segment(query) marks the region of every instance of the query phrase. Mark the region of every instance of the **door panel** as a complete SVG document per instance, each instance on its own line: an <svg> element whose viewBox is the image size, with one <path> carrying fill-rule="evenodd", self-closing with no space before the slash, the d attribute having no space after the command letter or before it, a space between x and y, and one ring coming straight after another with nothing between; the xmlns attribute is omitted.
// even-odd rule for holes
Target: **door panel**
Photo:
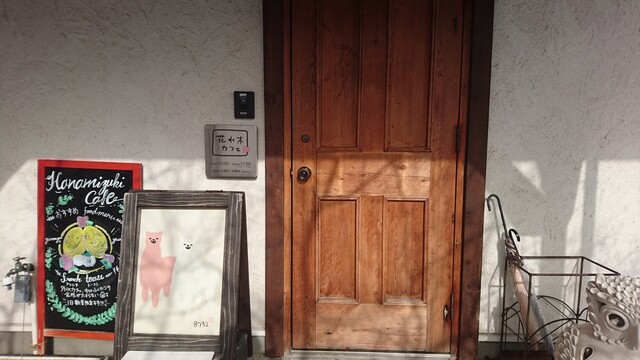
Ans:
<svg viewBox="0 0 640 360"><path fill-rule="evenodd" d="M426 200L414 201L404 199L386 200L383 217L385 233L383 237L384 295L383 304L425 305L424 298L425 279L424 274L425 265L426 231Z"/></svg>
<svg viewBox="0 0 640 360"><path fill-rule="evenodd" d="M461 35L457 31L456 17L460 17L462 1L388 0L319 0L292 2L292 147L294 174L302 166L310 167L312 176L307 180L293 179L292 308L292 340L294 349L352 349L431 352L450 352L450 322L443 317L443 307L449 304L452 291L453 251L453 223L456 170L456 133L460 93Z"/></svg>
<svg viewBox="0 0 640 360"><path fill-rule="evenodd" d="M356 280L357 218L357 199L339 198L319 198L319 213L318 219L319 237L319 242L317 258L318 266L318 302L334 301L352 303L356 302Z"/></svg>
<svg viewBox="0 0 640 360"><path fill-rule="evenodd" d="M431 57L432 21L432 1L412 1L396 0L390 2L389 21L388 87L387 102L386 131L386 145L388 150L392 149L404 151L413 149L417 151L428 149L429 132L428 125Z"/></svg>
<svg viewBox="0 0 640 360"><path fill-rule="evenodd" d="M359 4L354 1L327 1L322 3L323 6L319 8L322 25L319 30L319 48L318 52L319 62L318 72L319 82L319 97L318 136L320 149L337 148L358 148L358 124L359 88L360 84L359 73L359 45L360 33Z"/></svg>

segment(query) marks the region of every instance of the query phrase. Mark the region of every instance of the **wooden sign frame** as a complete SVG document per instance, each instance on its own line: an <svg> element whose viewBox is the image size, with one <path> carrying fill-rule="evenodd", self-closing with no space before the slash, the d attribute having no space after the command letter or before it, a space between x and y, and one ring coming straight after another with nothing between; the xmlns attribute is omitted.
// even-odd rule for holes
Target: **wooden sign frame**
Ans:
<svg viewBox="0 0 640 360"><path fill-rule="evenodd" d="M252 355L245 201L243 192L201 191L133 191L125 195L125 217L123 227L123 246L121 260L121 273L118 284L118 309L116 321L116 335L114 345L114 360L121 360L128 351L161 352L215 352L214 359L232 360L245 358ZM201 264L192 259L192 268L177 265L179 257L170 271L173 277L169 290L156 295L155 305L149 305L149 299L141 297L149 291L141 275L145 273L150 260L145 260L149 251L159 243L182 241L175 238L189 239L191 234L184 231L182 222L190 222L194 213L198 226L206 230L201 236L210 241L223 241L221 257L223 261L221 275L215 264L206 263L205 266L212 266L209 275L200 276L193 274L194 288L204 279L221 288L221 298L206 310L214 317L219 317L219 328L212 333L202 334L186 333L174 321L168 325L143 327L137 325L146 321L150 316L140 316L145 306L161 309L162 302L176 301L180 296L177 279L188 279L194 269L199 269ZM220 219L215 210L224 210L223 233L218 233ZM166 230L171 235L149 233L149 224L154 224L155 230ZM192 320L188 311L183 316L196 327L202 324ZM160 312L157 319L169 318L174 314ZM155 258L168 258L156 251ZM207 230L214 240L208 239ZM161 247L162 252L169 247Z"/></svg>
<svg viewBox="0 0 640 360"><path fill-rule="evenodd" d="M119 250L124 194L133 189L140 189L142 185L142 164L131 163L38 159L38 233L37 300L38 336L37 352L43 355L45 337L70 337L109 340L114 339L116 289L119 264ZM95 284L95 292L85 296L81 293L94 290L69 285L66 291L71 297L62 294L58 278L50 279L56 276L63 276L75 281L89 282L86 278L90 276L94 278L109 277ZM76 260L74 255L82 255L82 249L88 262L75 266ZM80 311L92 306L104 310L97 314ZM77 235L72 246L67 233ZM76 307L75 301L85 302L84 308ZM93 232L94 236L89 236L87 232ZM109 294L106 301L103 294ZM95 242L90 245L90 238Z"/></svg>

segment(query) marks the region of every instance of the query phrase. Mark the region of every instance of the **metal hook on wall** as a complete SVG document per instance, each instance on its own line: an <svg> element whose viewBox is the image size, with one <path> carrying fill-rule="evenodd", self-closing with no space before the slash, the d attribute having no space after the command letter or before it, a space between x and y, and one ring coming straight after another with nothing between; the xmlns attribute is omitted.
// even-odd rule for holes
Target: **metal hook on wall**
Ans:
<svg viewBox="0 0 640 360"><path fill-rule="evenodd" d="M496 194L492 194L487 197L487 206L489 211L492 211L491 206L491 200L494 199L497 203L504 232L506 239L507 250L509 250L509 247L513 247L512 254L506 254L513 259L509 260L521 262L521 257L516 245L516 241L520 243L520 237L517 231L512 228L507 230L507 227L500 199ZM515 256L515 259L512 258Z"/></svg>
<svg viewBox="0 0 640 360"><path fill-rule="evenodd" d="M504 233L507 234L508 232L505 220L501 203L500 199L496 194L492 194L487 197L487 206L489 211L492 211L491 206L491 199L494 198L498 205L498 207L500 211L500 215L503 227Z"/></svg>

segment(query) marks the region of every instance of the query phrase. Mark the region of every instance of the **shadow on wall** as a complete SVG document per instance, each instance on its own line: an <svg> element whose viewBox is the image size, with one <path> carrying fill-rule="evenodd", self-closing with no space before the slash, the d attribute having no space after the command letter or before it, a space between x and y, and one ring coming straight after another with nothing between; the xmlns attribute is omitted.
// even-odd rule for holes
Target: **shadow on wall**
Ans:
<svg viewBox="0 0 640 360"><path fill-rule="evenodd" d="M636 251L616 251L634 243L620 236L634 233L620 230L637 227L637 223L624 209L632 209L637 199L627 195L637 195L637 188L630 189L636 192L626 193L624 188L639 168L636 144L618 151L615 158L609 159L571 160L574 154L552 155L552 166L539 166L537 161L517 161L494 164L497 172L502 171L513 179L501 190L506 196L501 195L508 227L517 229L523 241L517 243L522 256L583 256L619 272L621 267L629 268L630 262L637 263ZM502 303L502 288L507 281L507 307L514 301L509 274L505 280L504 267L505 251L501 221L496 211L485 212L489 232L485 232L485 249L494 248L498 261L490 276L486 291L492 297L499 293L499 298L489 301L489 315L495 329L499 331L501 327ZM581 300L581 307L587 306L583 299L578 301L575 296L584 297L582 293L576 294L576 278L558 277L543 277L533 286L538 294L570 298L570 306ZM572 272L570 264L556 265L558 268L546 268L538 270L544 272ZM626 175L627 179L610 180L613 177ZM577 138L569 141L581 141Z"/></svg>
<svg viewBox="0 0 640 360"><path fill-rule="evenodd" d="M12 314L19 314L24 313L26 321L24 328L21 324L15 324L16 329L17 328L27 329L20 331L10 331L0 332L0 354L32 354L33 349L32 344L32 335L30 331L30 322L29 318L30 306L27 304L18 304L6 302L4 305L0 305L0 315L7 319L11 318ZM11 297L13 297L13 293L11 291ZM4 288L0 291L6 291Z"/></svg>
<svg viewBox="0 0 640 360"><path fill-rule="evenodd" d="M640 227L637 215L640 202L640 145L637 141L640 122L637 99L638 69L638 46L628 47L628 43L637 44L637 16L640 12L638 3L615 1L611 3L570 1L533 3L521 0L496 2L494 21L489 133L487 165L487 194L496 193L501 197L509 226L517 229L522 238L519 248L522 255L583 255L621 272L638 272L634 267L640 261L637 237ZM483 269L484 291L491 295L482 309L492 316L486 329L488 333L499 318L501 301L494 296L502 286L504 253L498 232L499 224L493 214L485 212L485 264Z"/></svg>

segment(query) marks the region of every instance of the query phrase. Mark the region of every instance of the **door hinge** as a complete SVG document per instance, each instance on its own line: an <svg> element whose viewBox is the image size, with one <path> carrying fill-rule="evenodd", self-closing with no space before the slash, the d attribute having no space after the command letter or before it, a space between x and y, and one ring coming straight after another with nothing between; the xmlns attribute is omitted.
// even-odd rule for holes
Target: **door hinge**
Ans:
<svg viewBox="0 0 640 360"><path fill-rule="evenodd" d="M453 318L454 300L454 295L452 292L450 295L451 317L452 318Z"/></svg>
<svg viewBox="0 0 640 360"><path fill-rule="evenodd" d="M450 302L449 304L445 304L443 313L444 317L444 320L452 320L453 318L454 300L454 296L452 292L450 295Z"/></svg>
<svg viewBox="0 0 640 360"><path fill-rule="evenodd" d="M461 134L461 128L459 124L457 125L456 126L456 139L455 148L456 154L458 154L460 150Z"/></svg>

